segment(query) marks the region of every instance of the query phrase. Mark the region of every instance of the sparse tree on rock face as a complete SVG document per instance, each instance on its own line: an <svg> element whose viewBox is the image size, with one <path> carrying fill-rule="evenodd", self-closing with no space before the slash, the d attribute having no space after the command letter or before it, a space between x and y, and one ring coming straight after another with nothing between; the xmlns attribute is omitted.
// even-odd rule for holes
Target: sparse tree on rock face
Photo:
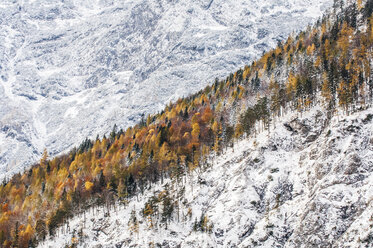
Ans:
<svg viewBox="0 0 373 248"><path fill-rule="evenodd" d="M205 214L202 214L199 221L198 222L197 216L193 225L193 231L197 232L198 231L202 232L211 233L213 228L213 224L211 223L210 222L208 218Z"/></svg>
<svg viewBox="0 0 373 248"><path fill-rule="evenodd" d="M258 90L260 87L261 81L260 83L259 75L258 71L257 71L254 78L252 78L252 82L250 83L252 83L252 87L254 90Z"/></svg>
<svg viewBox="0 0 373 248"><path fill-rule="evenodd" d="M163 195L162 200L162 222L166 224L166 228L169 221L171 220L173 212L174 212L174 204L172 200L169 195L169 191L167 190L166 190Z"/></svg>
<svg viewBox="0 0 373 248"><path fill-rule="evenodd" d="M279 83L272 78L270 82L269 89L273 92L271 98L271 106L270 108L273 114L274 115L278 116L280 113L281 104L280 95L280 87Z"/></svg>
<svg viewBox="0 0 373 248"><path fill-rule="evenodd" d="M130 220L129 218L128 226L129 230L131 233L132 234L138 234L139 230L139 221L138 221L135 209L131 211Z"/></svg>

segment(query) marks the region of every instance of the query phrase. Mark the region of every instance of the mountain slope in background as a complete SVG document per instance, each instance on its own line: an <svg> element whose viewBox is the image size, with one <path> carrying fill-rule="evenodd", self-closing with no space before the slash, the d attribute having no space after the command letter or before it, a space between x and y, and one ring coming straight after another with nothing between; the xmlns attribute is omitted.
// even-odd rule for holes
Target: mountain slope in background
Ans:
<svg viewBox="0 0 373 248"><path fill-rule="evenodd" d="M0 175L10 175L37 161L46 146L51 156L65 151L78 144L85 138L109 132L115 123L127 127L137 122L144 113L153 113L162 109L166 103L203 88L206 84L250 62L268 48L273 47L293 30L298 30L321 15L322 11L332 4L330 0L306 1L285 0L261 1L228 1L224 0L192 1L144 1L106 1L102 0L62 1L52 0L6 1L0 2Z"/></svg>

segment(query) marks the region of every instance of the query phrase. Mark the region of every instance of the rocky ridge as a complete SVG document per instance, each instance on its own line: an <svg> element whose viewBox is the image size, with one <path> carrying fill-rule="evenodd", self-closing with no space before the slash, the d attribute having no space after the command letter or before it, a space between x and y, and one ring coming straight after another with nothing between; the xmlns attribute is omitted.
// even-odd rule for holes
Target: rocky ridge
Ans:
<svg viewBox="0 0 373 248"><path fill-rule="evenodd" d="M118 205L112 209L100 208L91 209L84 214L73 218L69 223L60 229L57 237L47 239L40 247L52 247L70 244L72 239L77 240L76 247L270 247L370 247L373 241L372 224L372 206L373 193L372 188L373 148L373 115L372 108L347 116L341 113L330 120L320 108L316 107L302 115L295 113L289 113L275 123L270 130L240 141L220 155L211 157L210 164L177 181L166 181L155 186L129 201L128 205ZM161 222L161 216L155 217L150 228L148 219L142 214L146 202L166 191L174 199L179 200L179 208L174 210L171 221L167 223ZM138 221L138 231L134 233L130 223L134 212ZM207 232L195 228L202 218L206 221L206 226L210 228ZM160 202L158 208L163 209Z"/></svg>

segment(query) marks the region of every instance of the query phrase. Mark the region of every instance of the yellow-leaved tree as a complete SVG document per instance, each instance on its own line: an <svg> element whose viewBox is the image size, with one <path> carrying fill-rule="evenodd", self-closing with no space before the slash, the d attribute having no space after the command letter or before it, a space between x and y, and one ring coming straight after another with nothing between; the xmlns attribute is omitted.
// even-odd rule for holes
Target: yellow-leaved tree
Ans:
<svg viewBox="0 0 373 248"><path fill-rule="evenodd" d="M87 191L91 191L94 185L92 182L88 181L86 181L85 184L85 188Z"/></svg>

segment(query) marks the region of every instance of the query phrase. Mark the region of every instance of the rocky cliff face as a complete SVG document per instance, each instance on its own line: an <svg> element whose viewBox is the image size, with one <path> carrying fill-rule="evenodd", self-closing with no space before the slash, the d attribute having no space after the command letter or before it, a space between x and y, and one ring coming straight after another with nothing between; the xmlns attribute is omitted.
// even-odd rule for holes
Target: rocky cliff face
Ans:
<svg viewBox="0 0 373 248"><path fill-rule="evenodd" d="M55 247L70 244L72 239L78 247L286 247L371 247L373 240L372 224L373 193L372 189L373 153L373 112L372 108L347 116L341 113L329 120L322 109L316 107L303 114L289 113L274 123L269 132L265 131L240 141L220 155L211 157L208 165L179 180L162 182L136 197L132 198L126 206L118 205L110 209L104 208L91 209L84 214L73 219L59 231L58 236L40 244L40 247ZM161 221L165 208L165 194L178 202L178 207L171 211L171 221ZM153 201L153 208L159 210L149 218L144 216L145 204Z"/></svg>
<svg viewBox="0 0 373 248"><path fill-rule="evenodd" d="M12 174L37 161L46 146L51 156L65 151L78 144L86 137L91 137L108 132L115 123L125 127L138 121L144 113L160 111L167 102L200 89L216 77L224 76L246 64L293 31L304 27L320 15L324 9L332 4L329 0L306 1L284 0L260 1L220 1L216 0L200 1L125 1L93 0L72 1L44 0L10 1L4 0L0 4L0 174L4 176Z"/></svg>

